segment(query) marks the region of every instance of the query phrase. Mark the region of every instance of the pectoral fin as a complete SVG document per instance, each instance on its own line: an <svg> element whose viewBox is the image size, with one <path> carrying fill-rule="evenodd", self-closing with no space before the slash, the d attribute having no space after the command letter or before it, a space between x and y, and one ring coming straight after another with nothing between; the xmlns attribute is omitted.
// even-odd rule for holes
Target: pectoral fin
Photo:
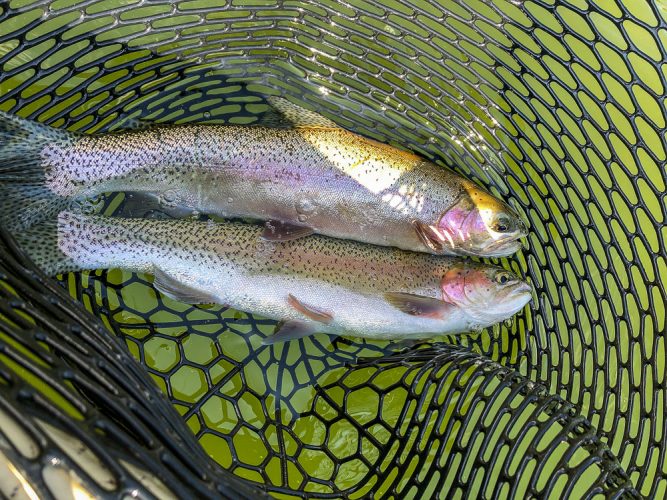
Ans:
<svg viewBox="0 0 667 500"><path fill-rule="evenodd" d="M418 220L413 220L412 224L419 238L425 246L434 252L438 253L443 250L443 242L436 231L430 226Z"/></svg>
<svg viewBox="0 0 667 500"><path fill-rule="evenodd" d="M165 295L177 301L189 304L210 304L219 303L218 299L208 292L196 289L184 284L177 279L171 276L159 269L155 269L154 274L154 284L155 288Z"/></svg>
<svg viewBox="0 0 667 500"><path fill-rule="evenodd" d="M292 320L278 324L273 334L263 339L263 344L268 345L298 339L314 334L315 330L310 326L298 321Z"/></svg>
<svg viewBox="0 0 667 500"><path fill-rule="evenodd" d="M293 224L285 222L272 220L265 223L265 228L261 236L264 240L276 242L283 242L298 239L313 234L314 231L311 227Z"/></svg>
<svg viewBox="0 0 667 500"><path fill-rule="evenodd" d="M296 310L302 314L315 321L322 322L320 323L328 324L332 321L333 317L331 314L318 310L310 306L304 304L291 294L289 294L288 299L288 304Z"/></svg>
<svg viewBox="0 0 667 500"><path fill-rule="evenodd" d="M438 319L444 318L447 314L452 312L457 306L444 302L438 299L414 294L397 292L390 292L385 294L385 298L389 304L405 313L410 315Z"/></svg>

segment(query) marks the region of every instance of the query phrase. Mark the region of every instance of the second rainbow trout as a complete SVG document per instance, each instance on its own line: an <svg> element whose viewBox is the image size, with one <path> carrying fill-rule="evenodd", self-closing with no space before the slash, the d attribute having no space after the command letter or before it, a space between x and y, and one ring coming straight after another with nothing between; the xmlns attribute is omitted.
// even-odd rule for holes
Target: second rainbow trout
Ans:
<svg viewBox="0 0 667 500"><path fill-rule="evenodd" d="M512 273L498 267L453 257L439 257L314 235L278 244L262 241L260 226L228 222L216 224L187 220L161 220L109 218L61 212L56 222L41 223L18 235L18 240L32 259L49 274L86 269L118 268L154 274L156 288L174 299L188 303L217 303L283 321L283 325L265 342L270 343L298 338L318 332L340 335L345 334L374 339L418 339L479 329L509 318L524 307L531 299L532 287Z"/></svg>

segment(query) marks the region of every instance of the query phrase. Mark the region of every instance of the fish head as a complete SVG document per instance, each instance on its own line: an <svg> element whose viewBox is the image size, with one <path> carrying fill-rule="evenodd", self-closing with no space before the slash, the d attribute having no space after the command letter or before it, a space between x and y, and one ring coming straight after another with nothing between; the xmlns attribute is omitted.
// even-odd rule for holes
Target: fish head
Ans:
<svg viewBox="0 0 667 500"><path fill-rule="evenodd" d="M532 286L513 273L496 266L470 262L465 262L456 265L446 272L441 282L443 301L455 304L470 318L470 323L476 327L489 326L512 316L522 309L531 300L532 292Z"/></svg>
<svg viewBox="0 0 667 500"><path fill-rule="evenodd" d="M521 248L521 239L528 234L526 225L516 211L506 203L471 183L466 182L464 191L453 204L442 213L435 225L421 224L417 231L422 241L435 253L489 257L498 257L511 255Z"/></svg>

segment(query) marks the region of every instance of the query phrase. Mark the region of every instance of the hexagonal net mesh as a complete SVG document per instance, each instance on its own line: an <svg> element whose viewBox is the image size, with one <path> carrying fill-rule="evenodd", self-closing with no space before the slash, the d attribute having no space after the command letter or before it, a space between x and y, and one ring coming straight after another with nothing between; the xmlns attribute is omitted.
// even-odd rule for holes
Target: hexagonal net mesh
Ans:
<svg viewBox="0 0 667 500"><path fill-rule="evenodd" d="M168 401L117 338L113 337L60 287L33 267L3 231L0 235L0 450L0 493L3 498L118 498L267 498L261 491L212 463Z"/></svg>
<svg viewBox="0 0 667 500"><path fill-rule="evenodd" d="M63 276L62 284L120 338L166 394L210 458L235 475L259 483L275 496L363 497L488 496L636 495L663 497L667 488L667 453L664 445L665 365L665 270L664 74L666 10L646 0L534 0L362 1L275 1L21 0L0 3L0 109L56 126L88 132L110 130L141 120L152 122L254 123L265 110L264 97L277 94L324 114L350 130L415 151L478 181L522 211L532 227L526 250L502 264L526 275L536 287L535 301L514 321L477 334L452 337L443 344L393 356L386 345L345 339L330 347L319 337L267 348L260 339L274 327L271 321L219 307L193 307L171 301L153 290L150 277L111 270ZM125 194L97 199L95 208L109 215L134 208Z"/></svg>

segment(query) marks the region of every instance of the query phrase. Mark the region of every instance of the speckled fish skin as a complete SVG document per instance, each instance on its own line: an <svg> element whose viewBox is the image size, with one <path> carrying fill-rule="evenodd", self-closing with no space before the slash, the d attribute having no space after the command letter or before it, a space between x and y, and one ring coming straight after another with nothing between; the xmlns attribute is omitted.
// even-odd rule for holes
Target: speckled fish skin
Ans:
<svg viewBox="0 0 667 500"><path fill-rule="evenodd" d="M511 274L497 267L452 257L440 257L315 235L283 243L271 243L260 240L261 226L227 222L217 224L185 220L121 219L62 212L56 225L31 230L20 235L19 240L34 261L50 274L85 269L120 268L138 272L166 274L193 295L203 297L202 302L216 302L278 320L303 322L319 333L346 334L376 339L423 338L485 327L509 317L522 308L530 298L530 287ZM440 303L446 293L449 302L456 302L443 317L425 317L408 314L392 305L384 296L388 293L414 294ZM332 317L328 324L312 320L290 305L290 294L305 305ZM477 287L475 278L500 275L511 277L514 282L489 290L489 283Z"/></svg>
<svg viewBox="0 0 667 500"><path fill-rule="evenodd" d="M415 155L333 126L328 127L273 128L264 126L202 125L167 126L88 136L68 136L60 140L45 142L38 152L47 189L60 199L83 198L111 191L139 191L153 193L167 203L223 217L247 217L265 221L274 220L309 226L318 234L429 253L490 256L510 255L520 248L519 238L526 234L525 227L513 209L466 179ZM419 237L416 224L435 234L430 241ZM472 210L475 217L467 217ZM505 223L497 224L498 217Z"/></svg>

